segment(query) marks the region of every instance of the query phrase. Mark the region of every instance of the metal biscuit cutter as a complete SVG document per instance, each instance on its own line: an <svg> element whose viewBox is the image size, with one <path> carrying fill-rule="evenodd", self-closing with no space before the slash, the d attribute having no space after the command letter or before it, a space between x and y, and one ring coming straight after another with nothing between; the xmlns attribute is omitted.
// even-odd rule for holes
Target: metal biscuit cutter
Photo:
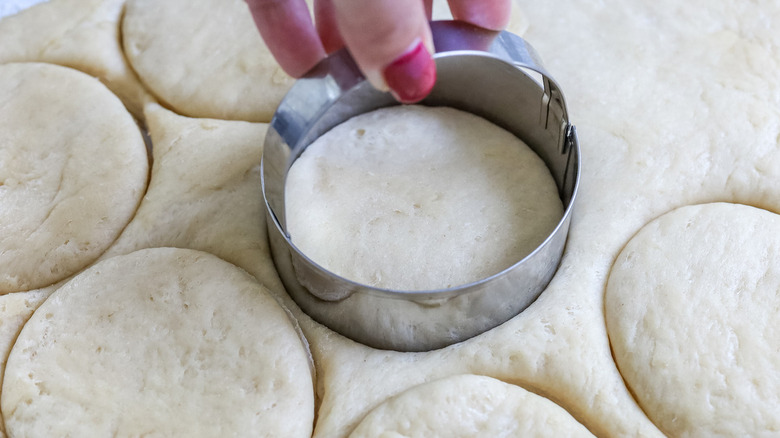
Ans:
<svg viewBox="0 0 780 438"><path fill-rule="evenodd" d="M294 85L280 105L272 121L265 140L262 164L262 187L267 209L267 221L273 258L287 291L301 308L315 320L348 337L372 347L405 351L420 351L440 348L472 337L503 323L526 308L540 295L554 275L560 262L567 236L580 175L580 152L575 128L570 122L561 89L542 65L535 51L520 37L511 33L488 31L455 21L432 22L436 51L437 81L430 95L421 104L435 106L449 106L476 114L510 131L531 147L547 164L555 180L565 211L556 228L533 252L501 272L473 283L447 289L409 292L375 288L342 278L313 262L292 243L285 226L285 180L290 167L311 142L336 125L356 115L398 103L389 94L377 91L366 81L347 52L342 50L325 59Z"/></svg>

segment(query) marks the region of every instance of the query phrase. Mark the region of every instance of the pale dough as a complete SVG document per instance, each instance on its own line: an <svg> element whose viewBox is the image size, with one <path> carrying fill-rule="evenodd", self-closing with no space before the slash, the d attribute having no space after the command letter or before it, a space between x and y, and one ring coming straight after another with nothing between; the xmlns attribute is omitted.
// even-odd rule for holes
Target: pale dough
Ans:
<svg viewBox="0 0 780 438"><path fill-rule="evenodd" d="M464 343L433 352L406 354L369 349L301 323L311 343L324 396L314 436L343 438L368 412L389 397L420 383L455 374L470 373L486 375L529 388L557 402L596 435L604 437L663 436L634 401L612 359L604 317L604 292L610 267L625 244L646 223L679 206L720 200L760 206L775 212L780 211L780 87L780 33L768 23L780 22L780 3L764 1L760 5L734 0L713 3L661 1L543 2L524 0L518 2L530 25L524 36L541 54L546 66L562 87L581 142L583 174L562 265L546 291L526 311L501 326Z"/></svg>
<svg viewBox="0 0 780 438"><path fill-rule="evenodd" d="M629 386L650 418L669 436L694 437L770 436L780 434L780 329L777 322L780 315L780 215L743 205L720 203L680 208L662 216L644 227L623 249L610 274L606 295L606 311L608 330L616 361Z"/></svg>
<svg viewBox="0 0 780 438"><path fill-rule="evenodd" d="M722 200L759 206L780 212L780 124L780 86L775 75L780 69L780 33L770 24L780 22L780 3L764 1L758 4L736 0L677 2L671 0L583 2L574 1L536 2L521 0L518 8L529 24L523 36L534 45L563 89L583 147L583 178L562 265L546 292L527 310L507 323L470 341L434 352L405 354L370 349L344 338L315 323L290 304L310 342L318 373L317 392L321 399L315 437L345 437L368 412L392 396L421 383L456 374L484 374L531 389L557 402L598 437L663 436L632 399L612 359L603 313L607 273L621 249L639 229L658 216L683 205ZM257 250L257 261L267 270L271 257ZM289 301L279 289L278 296Z"/></svg>
<svg viewBox="0 0 780 438"><path fill-rule="evenodd" d="M265 220L265 209L260 188L260 163L264 138L267 128L267 124L206 119L194 119L178 115L155 104L151 104L144 110L153 147L154 162L148 189L134 217L116 241L106 252L104 258L144 248L167 246L195 249L212 253L248 271L267 287L277 290L282 288L271 262L268 247Z"/></svg>
<svg viewBox="0 0 780 438"><path fill-rule="evenodd" d="M440 437L444 438L513 437L594 437L591 433L574 419L564 410L551 401L518 387L488 377L473 375L459 375L416 386L386 401L368 414L351 434L349 438L391 438L414 437L427 438Z"/></svg>
<svg viewBox="0 0 780 438"><path fill-rule="evenodd" d="M136 117L140 118L144 104L153 100L127 63L121 46L119 26L125 0L49 0L11 16L0 19L0 63L17 62L43 62L57 64L80 70L98 78L119 97Z"/></svg>
<svg viewBox="0 0 780 438"><path fill-rule="evenodd" d="M563 209L554 180L544 162L526 145L511 133L477 116L447 107L394 106L351 118L315 140L290 168L285 193L287 230L293 243L312 260L345 278L376 287L400 290L427 290L448 288L479 280L500 272L521 260L545 240L559 222Z"/></svg>
<svg viewBox="0 0 780 438"><path fill-rule="evenodd" d="M0 296L0 388L2 385L2 378L8 357L20 331L29 318L38 306L60 286L60 284L56 284L48 287L27 292L23 292L7 294ZM0 420L0 437L6 438L4 423Z"/></svg>
<svg viewBox="0 0 780 438"><path fill-rule="evenodd" d="M154 163L148 189L134 217L114 243L103 255L102 259L129 253L139 249L159 247L179 247L209 252L244 269L270 290L286 309L296 309L295 305L287 295L275 270L268 246L263 199L260 189L260 165L263 141L267 128L267 124L207 119L194 119L178 115L155 104L148 104L144 113L153 146Z"/></svg>
<svg viewBox="0 0 780 438"><path fill-rule="evenodd" d="M77 272L96 259L114 240L130 220L145 190L148 174L148 160L144 143L137 125L120 101L97 80L78 71L59 66L31 63L13 63L0 66L0 209L0 293L24 291L48 286Z"/></svg>
<svg viewBox="0 0 780 438"><path fill-rule="evenodd" d="M236 267L204 252L158 247L102 261L70 280L43 303L23 328L8 360L2 394L2 411L10 436L178 436L219 436L310 437L314 415L314 395L307 353L287 314L256 280Z"/></svg>
<svg viewBox="0 0 780 438"><path fill-rule="evenodd" d="M187 116L260 122L269 122L276 108L293 81L277 64L263 42L245 2L240 0L128 0L122 27L125 51L131 64L145 85L162 101L179 113Z"/></svg>

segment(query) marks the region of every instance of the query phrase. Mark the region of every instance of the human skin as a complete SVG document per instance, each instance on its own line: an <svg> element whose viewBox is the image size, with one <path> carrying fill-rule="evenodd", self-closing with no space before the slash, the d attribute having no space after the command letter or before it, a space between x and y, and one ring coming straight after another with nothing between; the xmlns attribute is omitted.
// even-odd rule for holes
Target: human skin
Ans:
<svg viewBox="0 0 780 438"><path fill-rule="evenodd" d="M247 0L255 22L265 42L283 69L292 76L300 77L327 54L346 46L365 76L377 90L389 91L402 103L413 103L423 99L432 89L436 75L432 54L434 52L429 22L433 0L313 0L314 23L305 0ZM508 24L512 0L448 0L454 18L488 29L501 30Z"/></svg>

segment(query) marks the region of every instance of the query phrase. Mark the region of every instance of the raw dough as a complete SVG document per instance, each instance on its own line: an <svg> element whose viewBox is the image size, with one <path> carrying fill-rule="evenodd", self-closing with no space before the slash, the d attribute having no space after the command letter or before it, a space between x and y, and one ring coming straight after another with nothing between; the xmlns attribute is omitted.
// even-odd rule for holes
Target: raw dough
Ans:
<svg viewBox="0 0 780 438"><path fill-rule="evenodd" d="M661 0L653 2L608 0L596 3L571 0L548 2L520 0L520 10L530 24L523 37L535 47L562 88L582 145L582 179L562 264L550 285L535 303L517 317L483 335L446 349L425 353L406 354L368 349L302 323L313 350L323 397L316 428L316 437L345 437L372 408L413 385L454 374L469 373L486 375L529 388L557 402L598 437L663 436L637 405L613 362L604 322L604 292L611 265L629 239L649 221L679 206L720 200L755 205L780 213L780 81L780 32L768 23L780 22L780 2L763 2L759 5L737 0L726 0L713 3Z"/></svg>
<svg viewBox="0 0 780 438"><path fill-rule="evenodd" d="M123 41L127 57L145 85L162 101L171 106L176 112L187 116L260 122L268 122L282 98L293 82L279 67L262 41L245 1L239 0L128 0L123 24Z"/></svg>
<svg viewBox="0 0 780 438"><path fill-rule="evenodd" d="M12 347L20 331L34 311L44 300L60 286L60 284L56 284L46 288L25 292L7 294L0 296L0 388L2 385L2 379L6 363ZM0 437L6 438L4 423L0 420Z"/></svg>
<svg viewBox="0 0 780 438"><path fill-rule="evenodd" d="M144 113L153 145L154 164L148 190L133 218L113 245L103 254L102 259L129 253L139 249L159 247L179 247L209 252L244 269L270 290L285 308L296 309L295 305L287 295L275 270L267 240L264 205L260 188L260 161L262 154L262 140L267 129L267 124L207 119L195 119L177 115L156 104L149 104ZM305 337L301 334L302 341L307 344Z"/></svg>
<svg viewBox="0 0 780 438"><path fill-rule="evenodd" d="M209 252L248 271L267 287L280 291L281 284L270 260L265 223L265 209L260 188L260 163L264 138L267 128L266 124L206 119L195 119L177 115L155 104L151 104L144 110L153 146L154 163L148 189L134 217L113 245L106 251L105 258L144 248L168 246L194 249Z"/></svg>
<svg viewBox="0 0 780 438"><path fill-rule="evenodd" d="M143 105L153 99L146 91L126 61L120 42L119 27L125 0L49 0L45 3L36 5L17 14L0 19L0 63L17 62L42 62L58 64L80 70L98 78L119 97L136 117L141 118Z"/></svg>
<svg viewBox="0 0 780 438"><path fill-rule="evenodd" d="M448 288L479 280L502 271L523 258L544 241L560 220L563 209L554 180L544 162L526 145L510 133L474 115L446 107L396 106L353 117L313 142L289 170L285 192L287 229L294 244L306 255L324 267L348 279L377 287L401 290L426 290Z"/></svg>
<svg viewBox="0 0 780 438"><path fill-rule="evenodd" d="M285 311L253 278L238 268L207 253L184 249L159 248L140 251L100 262L65 284L39 307L22 330L8 360L2 394L2 410L10 436L209 436L311 437L314 414L314 395L307 353Z"/></svg>
<svg viewBox="0 0 780 438"><path fill-rule="evenodd" d="M443 379L414 387L386 401L367 415L349 438L401 437L445 437L449 438L506 437L594 437L591 433L574 419L563 409L551 401L518 387L488 377L472 375L461 375Z"/></svg>
<svg viewBox="0 0 780 438"><path fill-rule="evenodd" d="M742 205L719 203L679 208L646 225L623 249L610 274L606 295L606 312L609 335L617 363L629 386L650 418L669 436L688 437L770 436L780 434L780 329L777 322L780 315L780 215Z"/></svg>
<svg viewBox="0 0 780 438"><path fill-rule="evenodd" d="M521 0L519 9L530 25L523 36L534 45L563 89L583 147L583 178L562 265L546 292L524 313L478 338L435 352L406 354L370 349L337 335L291 307L310 341L318 372L318 394L321 398L315 437L345 437L368 412L392 396L426 381L462 373L485 374L532 389L557 402L597 435L602 437L663 436L634 402L613 362L604 321L604 292L610 267L625 244L641 227L662 214L682 205L723 200L760 206L780 212L780 145L778 141L780 114L780 34L772 23L780 22L780 3L725 0L717 2L660 0L653 2L608 0L598 3L567 0L544 2ZM168 138L187 133L188 124L183 123ZM268 266L269 256L258 253L258 261Z"/></svg>
<svg viewBox="0 0 780 438"><path fill-rule="evenodd" d="M0 65L0 210L0 293L24 291L48 286L77 272L96 259L115 239L131 218L146 187L148 168L146 149L138 127L121 102L96 79L69 68L44 64L13 64Z"/></svg>

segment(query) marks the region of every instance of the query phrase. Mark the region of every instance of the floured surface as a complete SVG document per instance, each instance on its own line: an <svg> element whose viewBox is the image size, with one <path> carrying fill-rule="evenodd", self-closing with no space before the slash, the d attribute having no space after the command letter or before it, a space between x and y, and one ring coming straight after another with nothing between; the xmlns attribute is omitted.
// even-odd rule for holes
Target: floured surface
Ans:
<svg viewBox="0 0 780 438"><path fill-rule="evenodd" d="M721 203L680 208L662 216L644 227L623 249L610 274L606 296L607 325L616 361L629 386L650 418L669 436L763 436L780 433L780 330L777 323L780 313L780 215L741 205Z"/></svg>
<svg viewBox="0 0 780 438"><path fill-rule="evenodd" d="M560 221L564 210L554 181L544 162L526 145L509 132L477 116L447 107L395 106L356 116L334 128L316 140L294 163L287 176L285 192L287 230L293 243L313 261L345 278L376 287L399 290L429 290L449 288L477 281L500 272L521 260L545 240Z"/></svg>
<svg viewBox="0 0 780 438"><path fill-rule="evenodd" d="M0 19L0 63L17 62L46 62L70 67L87 73L98 78L121 98L130 111L137 117L141 117L143 104L152 100L126 61L120 42L119 28L125 0L49 0L14 15Z"/></svg>
<svg viewBox="0 0 780 438"><path fill-rule="evenodd" d="M159 247L100 262L68 282L39 307L22 331L8 360L2 394L2 411L10 436L137 436L153 433L166 436L261 436L310 437L314 413L314 398L307 353L286 313L254 279L241 270L207 253Z"/></svg>
<svg viewBox="0 0 780 438"><path fill-rule="evenodd" d="M0 147L0 267L0 293L25 291L50 285L75 273L96 259L115 239L131 218L146 187L148 167L146 151L139 129L120 101L96 79L66 67L32 63L0 64Z"/></svg>
<svg viewBox="0 0 780 438"><path fill-rule="evenodd" d="M194 117L269 122L278 104L293 82L276 63L257 31L246 3L241 0L128 0L123 24L123 42L128 59L144 84L161 100L181 114Z"/></svg>
<svg viewBox="0 0 780 438"><path fill-rule="evenodd" d="M459 375L414 387L386 401L367 415L349 438L398 437L445 437L449 438L490 437L548 437L552 436L579 437L594 437L587 430L560 407L546 399L523 389L488 377L472 375Z"/></svg>

